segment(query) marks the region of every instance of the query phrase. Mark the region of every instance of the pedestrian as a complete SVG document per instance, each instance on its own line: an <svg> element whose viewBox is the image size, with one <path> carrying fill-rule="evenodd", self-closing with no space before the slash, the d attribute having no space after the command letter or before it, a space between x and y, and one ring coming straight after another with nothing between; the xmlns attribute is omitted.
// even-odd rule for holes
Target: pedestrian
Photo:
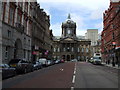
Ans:
<svg viewBox="0 0 120 90"><path fill-rule="evenodd" d="M114 58L113 56L112 65L114 67L115 67L115 63Z"/></svg>
<svg viewBox="0 0 120 90"><path fill-rule="evenodd" d="M110 60L108 58L108 66L110 64Z"/></svg>

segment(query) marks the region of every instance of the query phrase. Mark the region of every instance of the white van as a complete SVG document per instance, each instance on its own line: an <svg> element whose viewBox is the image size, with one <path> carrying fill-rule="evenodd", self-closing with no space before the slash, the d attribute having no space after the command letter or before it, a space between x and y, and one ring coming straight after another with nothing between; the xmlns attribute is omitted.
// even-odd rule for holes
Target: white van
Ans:
<svg viewBox="0 0 120 90"><path fill-rule="evenodd" d="M43 64L41 65L43 66L47 66L47 59L45 58L41 58L37 61Z"/></svg>
<svg viewBox="0 0 120 90"><path fill-rule="evenodd" d="M101 57L97 56L95 57L93 57L93 64L101 64L102 62Z"/></svg>

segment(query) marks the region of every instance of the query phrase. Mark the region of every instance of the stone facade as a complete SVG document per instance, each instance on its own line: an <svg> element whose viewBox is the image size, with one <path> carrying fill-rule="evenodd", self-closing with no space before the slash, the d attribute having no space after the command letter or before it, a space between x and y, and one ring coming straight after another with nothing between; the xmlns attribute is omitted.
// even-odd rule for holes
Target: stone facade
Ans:
<svg viewBox="0 0 120 90"><path fill-rule="evenodd" d="M64 22L62 24L62 35L59 39L54 37L53 42L53 56L54 60L59 59L64 59L65 61L69 61L73 59L78 59L80 61L85 61L85 60L90 58L91 57L90 54L90 49L91 41L86 39L78 39L76 35L76 24L71 18L69 13L68 19Z"/></svg>
<svg viewBox="0 0 120 90"><path fill-rule="evenodd" d="M25 58L27 60L31 60L31 29L32 23L31 16L32 12L31 7L32 7L30 2L2 2L2 59L3 63L7 63L13 58Z"/></svg>
<svg viewBox="0 0 120 90"><path fill-rule="evenodd" d="M2 63L2 17L1 19L2 13L2 2L0 0L0 63ZM0 80L2 80L2 77L0 75ZM1 87L1 83L0 85ZM0 89L1 89L1 88L0 87Z"/></svg>
<svg viewBox="0 0 120 90"><path fill-rule="evenodd" d="M51 49L51 45L52 47L51 43L52 39L51 36L52 38L51 34L52 30L49 30L50 25L50 21L49 16L45 13L43 9L41 9L39 4L36 2L34 2L33 5L34 5L33 14L33 22L32 37L32 60L35 61L40 58L43 57L47 58L50 57L51 59L51 53L52 55ZM46 53L48 54L45 54Z"/></svg>
<svg viewBox="0 0 120 90"><path fill-rule="evenodd" d="M99 52L100 45L98 45L98 29L87 29L87 32L85 36L86 39L90 39L91 41L91 56L93 56L95 52L96 53L98 50Z"/></svg>

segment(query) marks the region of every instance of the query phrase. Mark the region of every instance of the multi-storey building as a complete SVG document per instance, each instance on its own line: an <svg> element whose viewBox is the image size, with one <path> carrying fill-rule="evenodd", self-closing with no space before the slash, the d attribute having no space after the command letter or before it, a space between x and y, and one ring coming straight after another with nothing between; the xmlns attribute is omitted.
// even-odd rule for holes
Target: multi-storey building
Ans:
<svg viewBox="0 0 120 90"><path fill-rule="evenodd" d="M98 29L87 29L86 38L86 39L90 39L91 41L91 46L93 46L97 45L98 35Z"/></svg>
<svg viewBox="0 0 120 90"><path fill-rule="evenodd" d="M13 58L25 58L26 60L30 60L34 61L39 58L43 57L47 58L51 58L52 52L52 30L49 30L50 25L50 21L49 16L45 13L43 9L42 10L36 0L35 2L2 2L2 14L1 18L2 24L2 45L2 57L3 63L7 63Z"/></svg>
<svg viewBox="0 0 120 90"><path fill-rule="evenodd" d="M51 50L51 45L52 47L51 40L52 42L51 33L53 31L49 30L50 25L50 21L49 16L45 13L43 9L41 9L39 4L36 2L31 3L33 4L33 20L32 35L32 60L34 61L42 57L48 58L49 56L50 58ZM45 54L46 53L48 54Z"/></svg>
<svg viewBox="0 0 120 90"><path fill-rule="evenodd" d="M85 33L85 37L86 39L90 39L91 41L91 56L95 55L94 54L94 53L98 53L96 52L100 50L98 50L100 46L98 44L98 29L87 29L87 33Z"/></svg>
<svg viewBox="0 0 120 90"><path fill-rule="evenodd" d="M16 58L26 58L27 60L31 60L31 40L32 18L31 20L32 12L32 6L31 2L2 2L2 17L1 15L2 21L2 59L3 63L7 63L11 60L9 59Z"/></svg>
<svg viewBox="0 0 120 90"><path fill-rule="evenodd" d="M110 5L108 9L109 10L106 10L103 16L103 21L104 27L102 33L102 42L101 40L102 44L101 47L103 60L107 62L107 61L111 62L109 61L113 62L118 63L118 62L120 59L120 2L119 0L113 1L115 0L111 0Z"/></svg>
<svg viewBox="0 0 120 90"><path fill-rule="evenodd" d="M2 63L2 17L1 19L2 12L1 14L2 8L2 2L0 0L0 63ZM1 77L0 79L1 81Z"/></svg>
<svg viewBox="0 0 120 90"><path fill-rule="evenodd" d="M86 39L79 39L76 35L76 23L71 19L70 15L69 15L67 20L64 23L63 21L61 28L62 26L62 34L60 38L56 38L56 40L54 37L53 44L53 58L56 59L64 59L66 61L70 61L72 59L77 59L83 61L84 61L89 58L90 58L90 51L91 41Z"/></svg>

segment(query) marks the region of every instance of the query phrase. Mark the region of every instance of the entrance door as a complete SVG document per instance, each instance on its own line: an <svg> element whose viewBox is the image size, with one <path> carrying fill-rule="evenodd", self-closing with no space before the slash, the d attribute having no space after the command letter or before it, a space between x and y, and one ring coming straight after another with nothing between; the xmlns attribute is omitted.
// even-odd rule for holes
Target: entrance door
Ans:
<svg viewBox="0 0 120 90"><path fill-rule="evenodd" d="M70 61L70 55L67 55L67 61Z"/></svg>
<svg viewBox="0 0 120 90"><path fill-rule="evenodd" d="M14 56L14 58L23 58L22 43L20 39L17 39L15 43Z"/></svg>
<svg viewBox="0 0 120 90"><path fill-rule="evenodd" d="M71 59L74 59L74 55L71 55Z"/></svg>

